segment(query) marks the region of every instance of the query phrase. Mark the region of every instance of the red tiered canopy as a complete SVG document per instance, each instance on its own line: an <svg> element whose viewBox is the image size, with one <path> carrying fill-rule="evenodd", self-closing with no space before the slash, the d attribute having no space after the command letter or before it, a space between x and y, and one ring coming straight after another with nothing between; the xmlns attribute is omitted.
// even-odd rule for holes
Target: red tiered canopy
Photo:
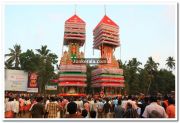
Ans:
<svg viewBox="0 0 180 123"><path fill-rule="evenodd" d="M83 45L85 41L85 23L80 17L75 14L76 15L74 15L67 20L65 21L65 25L64 40L64 45L68 45L70 43L75 42L73 43L77 43L81 46L83 46Z"/></svg>
<svg viewBox="0 0 180 123"><path fill-rule="evenodd" d="M110 45L112 47L118 47L119 45L119 26L107 16L105 15L95 28L93 31L94 39L93 43L93 47L96 49L99 49L99 45L100 46L103 44Z"/></svg>

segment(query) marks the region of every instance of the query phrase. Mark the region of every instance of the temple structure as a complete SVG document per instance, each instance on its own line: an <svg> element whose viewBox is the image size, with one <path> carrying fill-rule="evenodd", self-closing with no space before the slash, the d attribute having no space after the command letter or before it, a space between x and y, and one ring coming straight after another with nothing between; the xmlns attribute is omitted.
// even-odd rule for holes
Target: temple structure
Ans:
<svg viewBox="0 0 180 123"><path fill-rule="evenodd" d="M96 49L100 50L101 54L101 58L107 58L107 64L99 64L97 69L93 70L92 73L92 82L93 92L96 96L96 94L100 94L102 96L110 96L112 97L121 94L121 90L124 86L124 81L123 70L119 68L119 65L113 54L115 50L119 45L120 47L119 34L119 26L106 15L105 15L93 31L94 40L93 43L93 48Z"/></svg>
<svg viewBox="0 0 180 123"><path fill-rule="evenodd" d="M60 61L60 65L59 69L60 71L59 84L59 96L85 96L85 90L84 90L87 84L86 83L86 65L84 64L73 64L73 59L80 58L84 58L84 53L82 52L80 52L80 47L82 47L84 45L85 41L85 22L79 17L75 14L67 20L65 22L64 41L63 45L68 47L68 51L63 51L63 55Z"/></svg>

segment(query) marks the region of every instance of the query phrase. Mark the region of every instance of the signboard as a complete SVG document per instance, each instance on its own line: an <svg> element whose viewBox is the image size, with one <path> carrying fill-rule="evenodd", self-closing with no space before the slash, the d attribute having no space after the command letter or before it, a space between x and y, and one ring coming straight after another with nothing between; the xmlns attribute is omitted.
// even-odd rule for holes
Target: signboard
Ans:
<svg viewBox="0 0 180 123"><path fill-rule="evenodd" d="M45 90L57 90L57 85L46 85L45 88Z"/></svg>
<svg viewBox="0 0 180 123"><path fill-rule="evenodd" d="M21 70L15 70L5 69L5 90L8 91L27 91L28 73Z"/></svg>
<svg viewBox="0 0 180 123"><path fill-rule="evenodd" d="M38 75L35 73L29 73L28 78L28 85L27 92L38 92Z"/></svg>

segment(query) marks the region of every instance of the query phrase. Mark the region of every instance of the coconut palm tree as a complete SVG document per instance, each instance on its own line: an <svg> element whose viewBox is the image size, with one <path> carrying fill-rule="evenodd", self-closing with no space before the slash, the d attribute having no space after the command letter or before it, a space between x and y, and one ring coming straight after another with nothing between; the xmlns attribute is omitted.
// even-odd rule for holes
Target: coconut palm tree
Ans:
<svg viewBox="0 0 180 123"><path fill-rule="evenodd" d="M171 70L175 68L175 62L174 58L169 56L166 61L168 62L166 64L170 71Z"/></svg>
<svg viewBox="0 0 180 123"><path fill-rule="evenodd" d="M51 50L47 49L47 45L43 46L42 45L41 49L36 49L36 50L41 57L46 58L48 55L50 51Z"/></svg>
<svg viewBox="0 0 180 123"><path fill-rule="evenodd" d="M127 91L131 94L135 93L135 90L136 92L139 88L139 81L138 79L140 78L138 78L140 70L141 70L140 65L143 64L136 59L137 58L132 58L131 61L130 59L126 65L125 64L123 69L124 71L124 75L125 79L128 84L129 90Z"/></svg>
<svg viewBox="0 0 180 123"><path fill-rule="evenodd" d="M149 88L150 90L151 84L152 82L155 77L157 70L158 72L158 67L159 63L157 63L151 58L153 57L149 57L145 65L144 64L144 68L148 73L149 75L148 76L149 84L147 92L148 95L149 92Z"/></svg>
<svg viewBox="0 0 180 123"><path fill-rule="evenodd" d="M9 48L10 52L9 54L5 54L5 57L10 57L6 60L6 64L8 63L11 64L9 63L14 63L12 67L15 69L20 69L20 61L19 57L20 59L21 50L21 46L17 44L16 43L13 47L13 49L11 48Z"/></svg>
<svg viewBox="0 0 180 123"><path fill-rule="evenodd" d="M157 63L151 58L153 57L149 57L145 65L144 66L146 70L150 73L154 72L158 70L158 67L159 63Z"/></svg>
<svg viewBox="0 0 180 123"><path fill-rule="evenodd" d="M13 69L13 61L8 61L10 62L5 62L5 69Z"/></svg>
<svg viewBox="0 0 180 123"><path fill-rule="evenodd" d="M142 63L138 61L137 60L136 58L132 58L132 60L129 60L128 64L126 65L129 66L131 68L133 68L136 72L140 70L139 64L140 66Z"/></svg>
<svg viewBox="0 0 180 123"><path fill-rule="evenodd" d="M55 67L52 65L57 63L57 55L56 55L52 53L51 54L49 48L48 50L46 44L45 46L42 46L41 49L37 49L35 50L39 53L36 55L38 55L40 59L39 72L38 70L39 78L39 86L40 84L39 88L40 92L44 92L45 83L46 85L48 82L49 81L53 78L54 72L54 68Z"/></svg>

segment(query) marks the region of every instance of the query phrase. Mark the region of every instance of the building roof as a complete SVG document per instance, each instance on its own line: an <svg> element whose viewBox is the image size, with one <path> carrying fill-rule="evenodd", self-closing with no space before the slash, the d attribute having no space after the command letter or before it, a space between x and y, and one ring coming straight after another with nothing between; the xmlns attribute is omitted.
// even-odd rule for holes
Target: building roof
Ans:
<svg viewBox="0 0 180 123"><path fill-rule="evenodd" d="M104 23L105 24L107 24L118 27L118 25L106 15L104 15L104 16L95 28L94 30L99 26Z"/></svg>
<svg viewBox="0 0 180 123"><path fill-rule="evenodd" d="M75 14L76 15L74 15L64 22L66 22L79 23L85 23L85 21L83 21L80 17Z"/></svg>

